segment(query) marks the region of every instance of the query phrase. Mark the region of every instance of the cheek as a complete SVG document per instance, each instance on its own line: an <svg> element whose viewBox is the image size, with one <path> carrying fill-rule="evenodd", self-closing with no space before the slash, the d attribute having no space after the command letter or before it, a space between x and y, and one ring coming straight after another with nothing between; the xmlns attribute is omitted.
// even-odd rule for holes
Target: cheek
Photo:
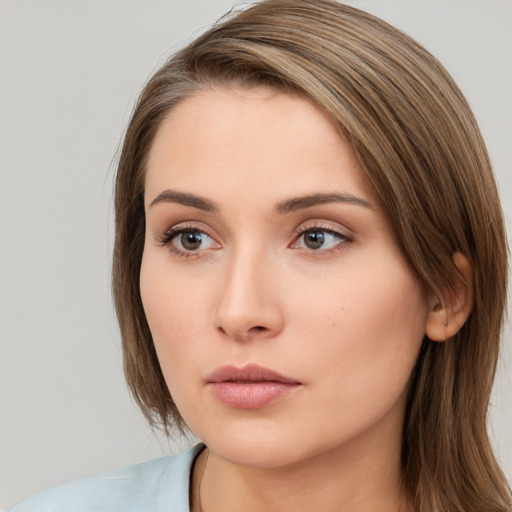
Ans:
<svg viewBox="0 0 512 512"><path fill-rule="evenodd" d="M179 381L181 373L186 373L196 353L196 347L204 336L205 312L204 302L194 286L188 286L181 272L170 271L168 259L159 255L154 256L145 254L142 260L140 282L141 298L159 361L168 386L172 386L174 380Z"/></svg>
<svg viewBox="0 0 512 512"><path fill-rule="evenodd" d="M307 278L295 288L289 291L291 304L295 302L297 318L302 318L305 325L319 329L334 329L342 337L362 332L368 334L360 340L374 340L377 344L387 333L398 339L406 338L413 333L418 337L424 333L427 315L427 302L421 284L402 258L395 255L381 254L379 259L372 254L366 257L358 252L353 258L346 258L341 267L314 281ZM308 290L305 294L299 290ZM317 319L313 324L310 319Z"/></svg>
<svg viewBox="0 0 512 512"><path fill-rule="evenodd" d="M296 316L301 319L300 328L305 339L316 340L310 346L311 358L305 362L312 366L321 364L329 376L329 386L338 393L341 385L347 391L346 398L353 397L355 403L362 400L385 399L379 392L388 393L388 400L396 399L407 385L424 336L427 313L427 303L421 285L402 259L395 256L387 258L385 253L378 261L372 256L366 261L362 257L346 262L344 269L307 295L307 301L301 304Z"/></svg>

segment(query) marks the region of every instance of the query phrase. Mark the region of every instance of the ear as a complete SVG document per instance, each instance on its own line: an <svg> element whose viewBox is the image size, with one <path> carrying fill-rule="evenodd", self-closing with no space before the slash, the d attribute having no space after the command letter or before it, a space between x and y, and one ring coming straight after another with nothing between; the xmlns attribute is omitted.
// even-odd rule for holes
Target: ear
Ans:
<svg viewBox="0 0 512 512"><path fill-rule="evenodd" d="M460 253L454 253L453 260L455 265L463 277L463 280L456 280L454 285L443 290L443 298L433 296L429 304L430 308L428 313L426 325L426 335L430 340L440 342L446 341L457 333L465 323L471 312L473 305L473 269L468 259Z"/></svg>

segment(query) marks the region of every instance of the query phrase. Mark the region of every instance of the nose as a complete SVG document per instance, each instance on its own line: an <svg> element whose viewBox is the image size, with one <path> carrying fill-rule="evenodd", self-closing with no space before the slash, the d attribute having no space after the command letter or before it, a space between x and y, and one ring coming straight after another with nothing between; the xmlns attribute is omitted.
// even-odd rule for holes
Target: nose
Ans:
<svg viewBox="0 0 512 512"><path fill-rule="evenodd" d="M284 322L281 308L279 304L279 288L273 277L276 273L269 262L265 262L261 255L249 254L235 255L226 266L224 277L214 314L214 322L217 329L222 335L238 341L247 341L253 339L270 339L279 334L283 328Z"/></svg>

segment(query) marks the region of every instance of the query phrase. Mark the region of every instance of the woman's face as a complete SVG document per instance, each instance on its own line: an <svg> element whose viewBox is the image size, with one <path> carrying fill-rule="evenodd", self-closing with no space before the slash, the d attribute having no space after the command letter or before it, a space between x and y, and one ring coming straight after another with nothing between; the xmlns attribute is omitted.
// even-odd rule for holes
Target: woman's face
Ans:
<svg viewBox="0 0 512 512"><path fill-rule="evenodd" d="M230 461L261 467L276 467L337 450L348 450L361 456L399 447L408 382L425 332L428 305L422 286L397 247L381 204L350 146L324 114L303 98L262 87L249 89L218 89L200 93L174 108L158 132L148 160L145 197L147 228L141 272L142 299L166 383L186 423L216 454Z"/></svg>

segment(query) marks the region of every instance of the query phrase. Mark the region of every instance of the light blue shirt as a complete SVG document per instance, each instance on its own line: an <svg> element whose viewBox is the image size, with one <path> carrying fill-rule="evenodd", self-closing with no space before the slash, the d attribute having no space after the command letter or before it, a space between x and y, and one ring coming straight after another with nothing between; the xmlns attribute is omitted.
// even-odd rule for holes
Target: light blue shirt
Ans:
<svg viewBox="0 0 512 512"><path fill-rule="evenodd" d="M199 444L187 451L174 456L164 457L121 469L84 478L44 491L12 508L9 512L180 512L189 512L189 484L192 465L205 445Z"/></svg>

